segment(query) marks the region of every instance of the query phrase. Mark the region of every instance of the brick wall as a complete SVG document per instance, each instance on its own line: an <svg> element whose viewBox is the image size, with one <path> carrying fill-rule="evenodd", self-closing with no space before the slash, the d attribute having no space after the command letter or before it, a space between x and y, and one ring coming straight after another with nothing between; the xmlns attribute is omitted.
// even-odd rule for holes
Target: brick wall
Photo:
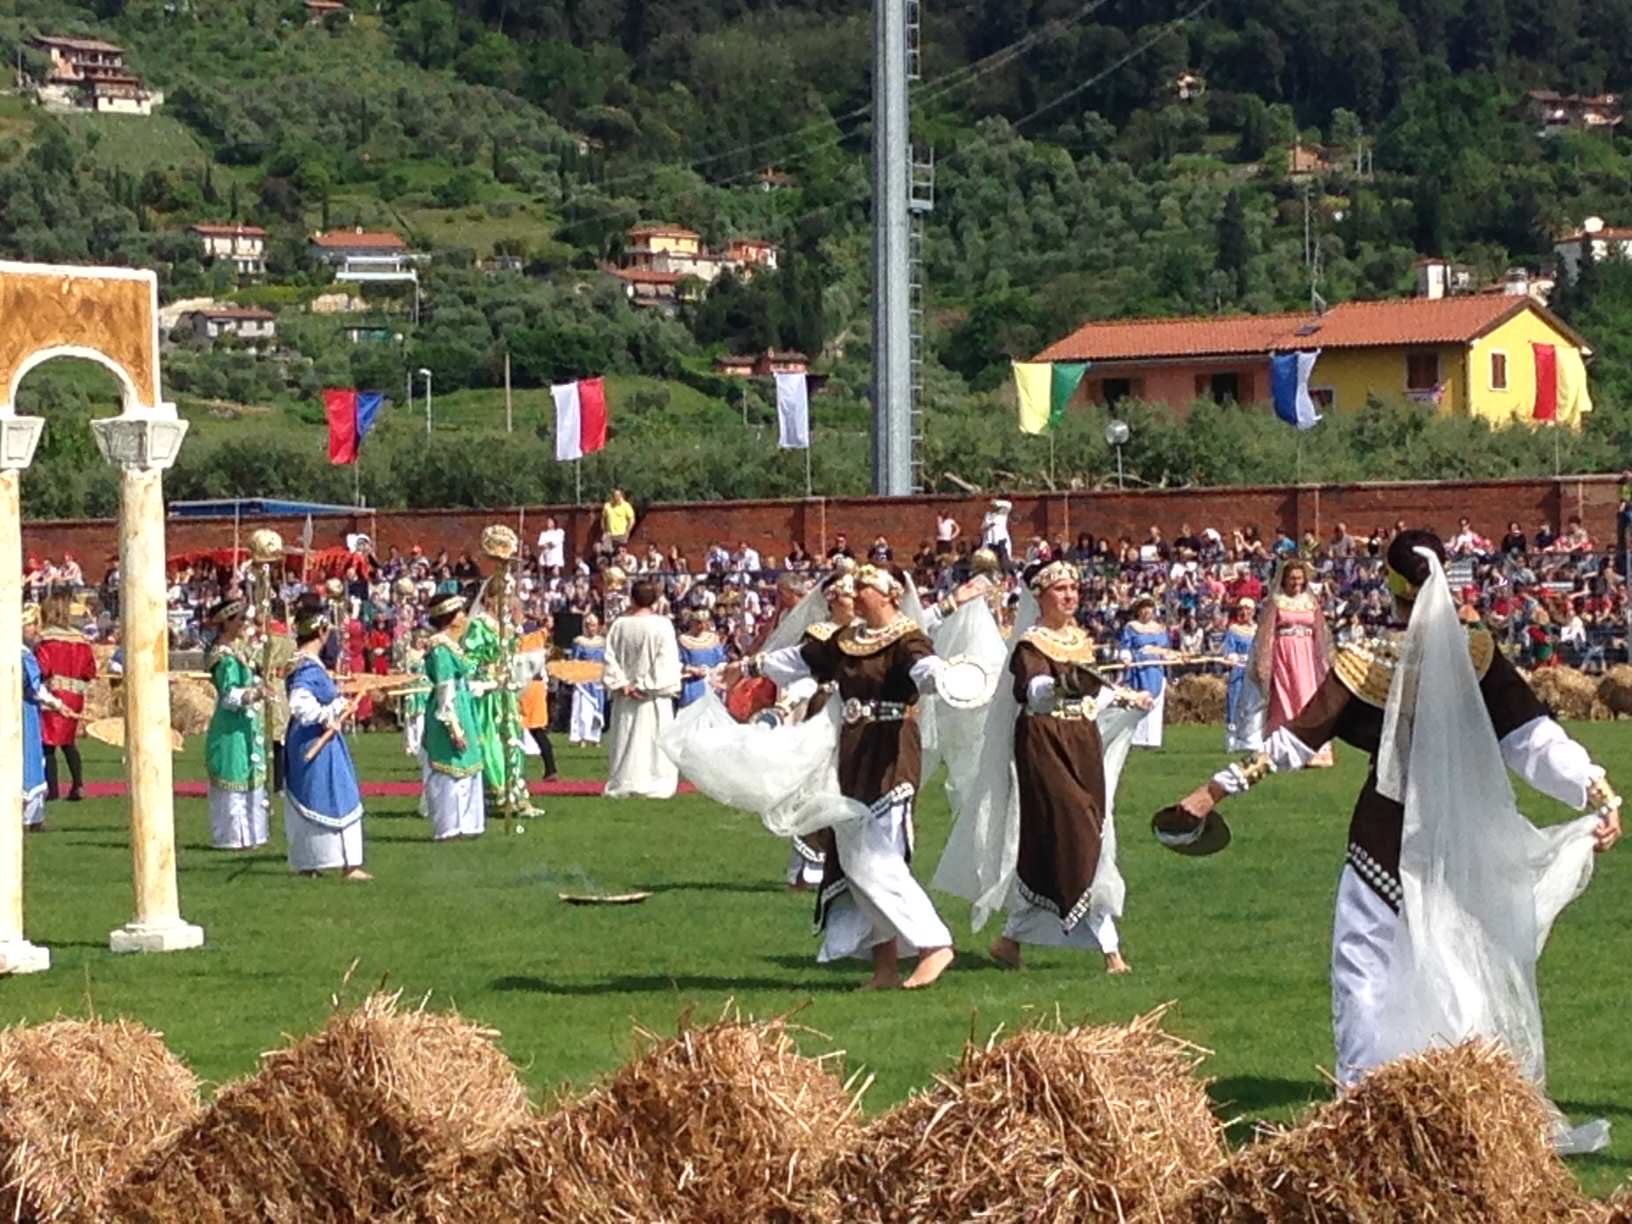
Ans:
<svg viewBox="0 0 1632 1224"><path fill-rule="evenodd" d="M1596 476L1471 483L1419 482L1012 495L1011 531L1018 545L1034 534L1073 539L1080 532L1140 539L1154 523L1171 539L1184 523L1223 530L1254 523L1266 537L1283 527L1296 535L1309 528L1324 536L1341 520L1357 535L1401 519L1449 532L1465 512L1480 533L1497 539L1514 518L1530 533L1543 520L1556 527L1577 513L1600 545L1613 544L1618 479ZM677 544L696 563L714 539L731 546L746 539L764 555L781 557L793 539L819 554L842 532L857 551L882 532L900 553L933 538L935 513L949 509L972 538L990 498L935 496L914 498L852 498L641 505L635 543ZM314 548L339 545L348 531L371 533L382 557L390 547L475 553L483 526L506 521L531 542L548 514L556 516L576 548L587 548L598 532L598 506L479 510L384 511L314 519ZM72 551L93 581L101 576L117 551L117 524L112 520L25 521L24 552L55 558ZM171 554L229 546L234 536L231 519L171 519L167 543ZM299 539L303 518L254 520L241 529L271 525L289 541Z"/></svg>

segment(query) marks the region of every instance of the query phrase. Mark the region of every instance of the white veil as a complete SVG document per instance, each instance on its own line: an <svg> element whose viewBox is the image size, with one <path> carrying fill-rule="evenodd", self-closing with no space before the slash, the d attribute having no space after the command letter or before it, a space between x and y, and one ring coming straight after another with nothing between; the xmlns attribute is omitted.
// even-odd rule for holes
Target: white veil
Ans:
<svg viewBox="0 0 1632 1224"><path fill-rule="evenodd" d="M826 619L828 614L826 593L818 582L801 597L800 601L779 620L761 645L760 650L767 653L799 644L805 632L810 626Z"/></svg>
<svg viewBox="0 0 1632 1224"><path fill-rule="evenodd" d="M1520 812L1478 684L1443 567L1433 554L1420 550L1430 560L1431 574L1415 602L1388 700L1378 766L1378 792L1405 806L1400 865L1403 925L1391 954L1380 1054L1390 1060L1437 1044L1479 1037L1500 1039L1537 1087L1545 1084L1545 1054L1535 966L1557 914L1586 887L1592 873L1594 816L1539 830ZM1600 1120L1572 1130L1560 1118L1555 1141L1563 1151L1596 1151L1608 1143L1608 1124Z"/></svg>

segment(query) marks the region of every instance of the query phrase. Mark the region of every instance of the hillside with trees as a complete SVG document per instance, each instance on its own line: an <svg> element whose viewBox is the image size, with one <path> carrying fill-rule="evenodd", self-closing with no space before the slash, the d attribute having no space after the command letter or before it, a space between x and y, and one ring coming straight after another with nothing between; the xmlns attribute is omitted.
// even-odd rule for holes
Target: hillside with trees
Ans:
<svg viewBox="0 0 1632 1224"><path fill-rule="evenodd" d="M156 267L166 302L208 297L276 311L276 349L176 338L166 357L166 388L195 426L168 487L174 497L274 493L351 500L353 472L325 465L320 387L353 384L401 395L410 370L435 371L435 429L395 402L364 452L359 488L372 505L486 504L571 498L574 474L552 460L547 385L604 372L614 398L612 444L584 465L585 488L619 477L650 498L802 493L803 458L777 453L767 390L715 372L717 355L797 348L828 381L813 407L818 489L855 492L867 487L871 5L855 0L363 0L318 18L300 0L17 0L0 19L0 52L27 78L46 69L35 35L86 35L115 42L165 103L148 117L48 112L23 90L0 97L0 257ZM925 251L929 357L925 465L930 488L1036 486L1050 481L1047 440L1015 433L1007 366L1089 318L1308 308L1312 285L1327 302L1409 293L1418 256L1449 256L1488 282L1510 267L1549 268L1555 239L1590 215L1632 225L1632 133L1539 130L1526 91L1596 94L1632 85L1632 0L1544 5L1534 0L932 0L924 9L922 79L914 88L914 140L938 165ZM1553 440L1379 401L1332 418L1302 444L1258 406L1198 404L1188 424L1134 405L1129 471L1146 484L1550 472ZM1632 272L1606 263L1559 293L1554 306L1593 341L1596 414L1558 453L1563 470L1618 470L1632 451ZM19 407L48 415L48 438L25 486L31 515L107 512L113 493L79 421L110 412L111 385L94 369L53 362L25 380ZM644 221L689 226L712 247L746 234L778 243L780 267L743 280L727 274L672 316L633 306L606 268L622 260L630 227ZM423 253L420 318L399 289L365 290L369 341L346 336L359 318L307 309L333 286L307 240L314 230L393 230ZM251 222L268 230L265 274L249 280L204 259L190 223ZM1054 482L1091 486L1115 471L1094 412L1080 412L1055 440ZM505 356L516 393L516 434L502 432ZM1318 154L1312 173L1291 175L1292 151Z"/></svg>

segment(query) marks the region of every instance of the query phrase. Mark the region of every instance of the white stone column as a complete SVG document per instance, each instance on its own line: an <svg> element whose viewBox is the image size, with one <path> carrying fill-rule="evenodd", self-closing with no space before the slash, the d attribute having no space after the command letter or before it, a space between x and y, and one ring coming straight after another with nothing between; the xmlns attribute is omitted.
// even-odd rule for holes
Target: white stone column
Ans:
<svg viewBox="0 0 1632 1224"><path fill-rule="evenodd" d="M202 946L204 930L181 919L176 877L165 567L165 518L162 478L175 459L188 424L183 420L122 417L92 422L101 453L121 472L120 550L120 620L124 667L134 903L133 921L109 934L113 952L169 951Z"/></svg>
<svg viewBox="0 0 1632 1224"><path fill-rule="evenodd" d="M0 974L38 973L50 967L49 951L26 941L23 931L23 812L22 669L21 661L22 561L20 497L21 472L30 465L44 423L41 418L0 416Z"/></svg>

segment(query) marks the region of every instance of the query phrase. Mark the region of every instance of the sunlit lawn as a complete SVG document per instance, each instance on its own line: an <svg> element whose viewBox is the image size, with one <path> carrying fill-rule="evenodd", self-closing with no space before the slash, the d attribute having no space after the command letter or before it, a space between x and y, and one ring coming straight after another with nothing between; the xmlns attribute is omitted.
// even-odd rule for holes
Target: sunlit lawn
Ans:
<svg viewBox="0 0 1632 1224"><path fill-rule="evenodd" d="M132 1015L158 1028L203 1077L217 1081L252 1071L257 1054L318 1023L355 960L348 998L379 982L491 1023L539 1097L563 1081L583 1082L617 1064L628 1046L631 1017L664 1028L689 1006L710 1017L731 1002L756 1015L792 1011L878 1077L867 1104L881 1110L948 1065L966 1037L1049 1013L1114 1022L1172 1000L1171 1026L1217 1053L1207 1062L1220 1112L1233 1119L1281 1118L1328 1091L1320 1069L1331 1065L1327 944L1347 813L1364 770L1358 755L1343 752L1336 770L1272 779L1233 809L1236 842L1215 860L1185 860L1157 848L1145 830L1148 812L1187 789L1222 760L1214 729L1172 728L1166 750L1136 755L1126 771L1119 823L1129 895L1124 931L1133 976L1109 980L1093 957L1038 950L1023 974L1001 972L981 953L994 931L969 932L965 905L939 898L957 933L961 960L931 992L856 994L860 965L816 966L808 900L781 887L785 849L749 820L693 795L662 803L556 798L524 835L434 846L410 799L372 802L367 825L371 885L291 878L283 861L281 831L268 851L241 855L209 851L203 800L177 801L183 914L207 930L205 950L135 959L109 955L106 935L129 918L129 861L121 800L52 805L49 832L27 838L27 928L54 956L49 974L0 981L0 1019L41 1020L60 1012ZM1617 1128L1609 1155L1575 1163L1589 1187L1600 1193L1625 1180L1632 1157L1632 1063L1623 1040L1632 955L1632 849L1602 859L1593 888L1564 914L1542 965L1552 1093L1573 1116L1609 1116ZM356 741L365 779L409 778L415 771L393 735ZM918 874L929 877L947 831L947 806L937 781L921 806ZM1577 728L1625 786L1632 782L1632 754L1613 723ZM653 891L641 906L579 908L560 903L560 890ZM601 753L562 752L567 776L601 777ZM117 758L99 746L88 754L92 777L118 778ZM177 778L202 778L201 743L192 742L177 763ZM1530 794L1530 813L1556 819L1560 810Z"/></svg>

